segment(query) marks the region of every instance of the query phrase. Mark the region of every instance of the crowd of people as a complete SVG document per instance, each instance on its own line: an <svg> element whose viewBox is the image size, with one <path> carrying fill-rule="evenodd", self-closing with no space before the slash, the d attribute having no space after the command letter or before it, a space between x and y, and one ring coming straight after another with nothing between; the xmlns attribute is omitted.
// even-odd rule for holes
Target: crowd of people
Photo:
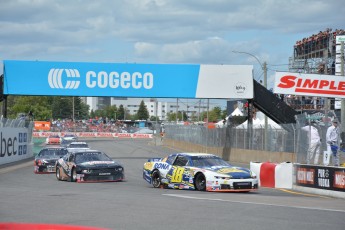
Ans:
<svg viewBox="0 0 345 230"><path fill-rule="evenodd" d="M330 44L329 42L332 41L331 45L335 47L336 36L339 35L345 35L345 30L341 29L337 29L333 31L331 28L328 28L324 31L320 31L319 33L311 35L310 37L304 38L301 40L297 41L294 47L295 49L295 53L298 55L309 52L314 50L318 50L327 48Z"/></svg>
<svg viewBox="0 0 345 230"><path fill-rule="evenodd" d="M289 95L279 94L281 95L277 95L277 96L292 108L296 110L323 110L325 105L325 98L321 97L309 97L305 96Z"/></svg>
<svg viewBox="0 0 345 230"><path fill-rule="evenodd" d="M138 127L132 126L126 124L122 121L118 120L106 119L98 118L100 119L96 119L82 120L74 121L70 119L60 119L51 121L51 131L54 132L112 132L117 133L115 132L122 133L133 132L137 131Z"/></svg>

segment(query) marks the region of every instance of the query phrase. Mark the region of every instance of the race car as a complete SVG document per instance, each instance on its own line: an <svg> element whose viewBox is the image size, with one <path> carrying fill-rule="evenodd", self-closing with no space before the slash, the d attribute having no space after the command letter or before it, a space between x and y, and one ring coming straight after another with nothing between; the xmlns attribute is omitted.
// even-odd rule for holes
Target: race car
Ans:
<svg viewBox="0 0 345 230"><path fill-rule="evenodd" d="M58 135L54 135L56 134L52 135L51 135L46 138L46 144L49 145L55 145L53 144L59 145L61 142L61 137Z"/></svg>
<svg viewBox="0 0 345 230"><path fill-rule="evenodd" d="M34 163L34 173L38 174L41 173L51 173L55 172L55 164L58 159L68 153L66 148L60 147L56 147L50 146L52 147L46 147L40 150L40 152L35 156Z"/></svg>
<svg viewBox="0 0 345 230"><path fill-rule="evenodd" d="M86 142L76 142L74 141L67 145L67 150L70 151L80 151L90 149L90 148Z"/></svg>
<svg viewBox="0 0 345 230"><path fill-rule="evenodd" d="M78 137L76 135L72 134L65 134L63 137L63 139L67 140L71 140L76 141L78 140Z"/></svg>
<svg viewBox="0 0 345 230"><path fill-rule="evenodd" d="M246 168L238 167L234 166L215 155L206 153L175 153L163 158L151 158L144 164L143 173L143 179L156 188L167 188L205 191L228 192L247 192L259 189L258 188L258 180L255 173Z"/></svg>
<svg viewBox="0 0 345 230"><path fill-rule="evenodd" d="M66 180L72 182L94 182L121 181L125 179L124 172L124 167L120 163L113 160L107 155L101 151L88 149L90 150L86 150L74 152L70 152L63 157L58 160L55 165L56 175L57 180Z"/></svg>

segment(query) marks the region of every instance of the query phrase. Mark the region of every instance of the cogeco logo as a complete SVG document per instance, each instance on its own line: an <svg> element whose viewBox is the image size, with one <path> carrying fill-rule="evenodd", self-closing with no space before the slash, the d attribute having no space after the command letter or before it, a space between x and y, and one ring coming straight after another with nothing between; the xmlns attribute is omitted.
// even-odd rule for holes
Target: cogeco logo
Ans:
<svg viewBox="0 0 345 230"><path fill-rule="evenodd" d="M87 88L110 88L114 89L117 88L130 89L128 88L139 89L143 88L145 89L149 89L153 88L154 82L154 75L150 72L141 73L139 72L135 72L131 73L127 72L120 72L113 71L109 73L102 71L98 72L92 71L87 71L85 77L85 84ZM67 80L65 86L62 79L64 71L67 78L80 78L79 70L73 69L50 69L48 76L48 83L51 88L62 89L76 89L80 86L80 81L72 80Z"/></svg>
<svg viewBox="0 0 345 230"><path fill-rule="evenodd" d="M153 87L153 74L149 72L142 74L139 72L130 73L128 72L117 73L119 72L112 72L108 73L104 71L101 71L97 73L93 71L88 71L86 74L86 86L89 88L96 88L94 87L104 88L108 87L113 88L121 88L126 89L130 88L139 89L141 88L150 89Z"/></svg>
<svg viewBox="0 0 345 230"><path fill-rule="evenodd" d="M80 81L72 80L67 80L65 85L63 85L62 80L63 73L65 73L68 79L73 78L80 78L80 75L78 70L74 69L50 69L48 76L48 81L49 85L51 88L64 89L76 89L79 87Z"/></svg>

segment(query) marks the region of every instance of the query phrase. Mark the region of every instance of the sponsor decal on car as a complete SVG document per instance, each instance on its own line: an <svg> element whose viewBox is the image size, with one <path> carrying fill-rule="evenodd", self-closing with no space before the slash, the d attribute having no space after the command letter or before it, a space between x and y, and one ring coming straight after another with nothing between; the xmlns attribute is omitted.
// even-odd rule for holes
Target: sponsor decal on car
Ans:
<svg viewBox="0 0 345 230"><path fill-rule="evenodd" d="M239 172L244 172L246 171L236 168L224 168L219 170L216 172L224 174L228 173Z"/></svg>

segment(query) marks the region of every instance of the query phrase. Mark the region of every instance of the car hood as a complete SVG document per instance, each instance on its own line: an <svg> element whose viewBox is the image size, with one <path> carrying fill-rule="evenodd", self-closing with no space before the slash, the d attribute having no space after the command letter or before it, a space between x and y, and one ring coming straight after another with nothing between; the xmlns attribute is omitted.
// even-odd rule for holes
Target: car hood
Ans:
<svg viewBox="0 0 345 230"><path fill-rule="evenodd" d="M120 164L114 161L88 161L90 162L86 162L78 164L79 167L84 168L107 168L112 167L121 166Z"/></svg>
<svg viewBox="0 0 345 230"><path fill-rule="evenodd" d="M250 178L252 177L251 172L249 169L241 167L233 166L214 166L210 167L203 167L202 169L208 170L218 174L227 175L234 179L243 179Z"/></svg>
<svg viewBox="0 0 345 230"><path fill-rule="evenodd" d="M45 160L52 161L56 161L61 158L58 156L50 156L52 157L46 156L48 157L38 157L34 159L37 160Z"/></svg>

